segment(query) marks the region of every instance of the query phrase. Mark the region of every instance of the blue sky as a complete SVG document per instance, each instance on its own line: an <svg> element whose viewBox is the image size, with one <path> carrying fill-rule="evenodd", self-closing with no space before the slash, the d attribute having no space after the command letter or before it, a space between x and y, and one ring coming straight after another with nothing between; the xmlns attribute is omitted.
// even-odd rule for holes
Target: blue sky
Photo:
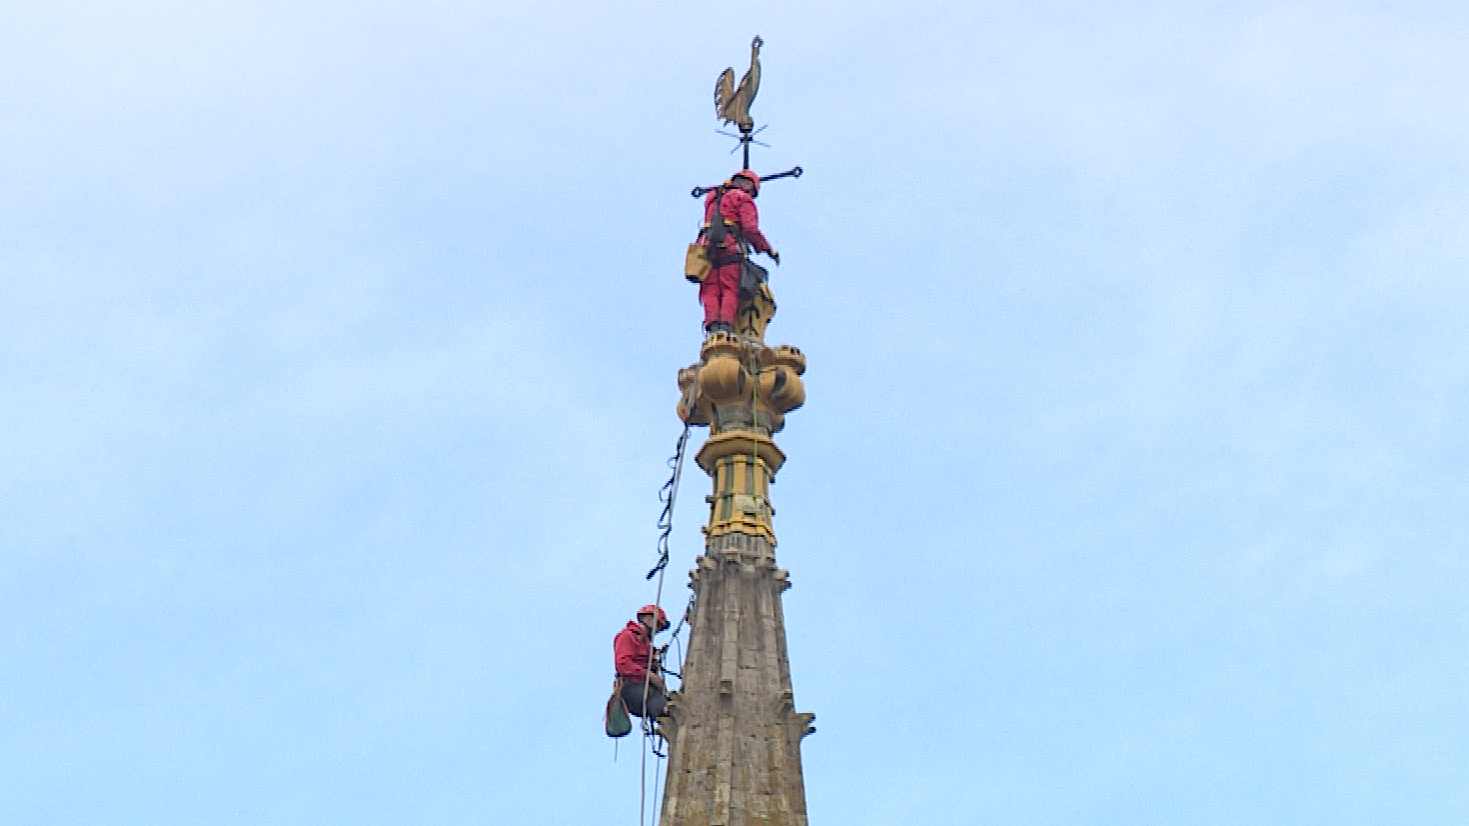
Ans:
<svg viewBox="0 0 1469 826"><path fill-rule="evenodd" d="M659 490L677 434L675 371L697 358L699 308L678 267L700 215L688 191L734 170L710 104L714 78L765 38L756 169L807 171L761 192L764 228L782 253L770 339L806 351L808 400L777 440L790 457L773 490L797 708L819 715L803 750L812 823L1462 824L1469 812L1464 536L1469 533L1469 349L1462 332L1469 305L1469 13L1455 3L607 4L560 2L63 2L0 7L0 764L0 819L7 823L212 824L635 823L639 754L600 734L613 633L651 594ZM678 511L665 604L683 604L708 481L690 465Z"/></svg>

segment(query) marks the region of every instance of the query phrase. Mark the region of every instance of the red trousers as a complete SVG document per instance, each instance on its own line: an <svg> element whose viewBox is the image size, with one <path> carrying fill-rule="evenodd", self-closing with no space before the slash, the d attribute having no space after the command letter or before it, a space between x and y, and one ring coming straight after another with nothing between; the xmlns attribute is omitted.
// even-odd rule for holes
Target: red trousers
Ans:
<svg viewBox="0 0 1469 826"><path fill-rule="evenodd" d="M721 322L733 325L738 304L738 287L740 278L741 264L737 262L712 269L700 284L699 299L704 309L704 324L706 328L712 323Z"/></svg>

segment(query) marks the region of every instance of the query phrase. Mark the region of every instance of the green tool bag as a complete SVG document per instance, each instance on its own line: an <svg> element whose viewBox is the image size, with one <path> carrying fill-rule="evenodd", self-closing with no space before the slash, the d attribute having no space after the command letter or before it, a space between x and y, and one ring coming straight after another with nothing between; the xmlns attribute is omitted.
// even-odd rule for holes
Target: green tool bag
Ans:
<svg viewBox="0 0 1469 826"><path fill-rule="evenodd" d="M614 738L620 738L630 733L632 727L629 715L621 696L622 682L620 678L614 681L613 692L607 703L604 716L605 730L608 736Z"/></svg>

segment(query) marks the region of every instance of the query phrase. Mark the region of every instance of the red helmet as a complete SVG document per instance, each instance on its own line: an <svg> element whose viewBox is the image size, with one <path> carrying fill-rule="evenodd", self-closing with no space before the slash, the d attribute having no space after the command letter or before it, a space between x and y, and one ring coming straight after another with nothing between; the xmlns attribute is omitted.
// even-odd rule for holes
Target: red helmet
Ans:
<svg viewBox="0 0 1469 826"><path fill-rule="evenodd" d="M644 606L637 611L637 615L640 617L644 615L656 615L657 619L657 630L661 631L670 627L666 613L659 607L652 604Z"/></svg>
<svg viewBox="0 0 1469 826"><path fill-rule="evenodd" d="M761 182L760 177L750 169L744 169L731 176L731 181L735 178L743 177L748 179L754 184L754 194L758 194Z"/></svg>

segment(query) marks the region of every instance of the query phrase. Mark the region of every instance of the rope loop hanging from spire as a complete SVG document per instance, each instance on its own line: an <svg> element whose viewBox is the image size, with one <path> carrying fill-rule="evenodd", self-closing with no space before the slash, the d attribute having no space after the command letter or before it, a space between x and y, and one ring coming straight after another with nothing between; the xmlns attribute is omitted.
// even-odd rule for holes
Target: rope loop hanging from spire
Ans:
<svg viewBox="0 0 1469 826"><path fill-rule="evenodd" d="M677 490L690 429L689 423L685 422L683 429L676 443L675 454L668 460L672 475L659 491L659 500L664 505L657 523L659 534L657 542L658 560L654 567L646 574L645 579L650 581L657 575L664 571L670 560L670 538L673 527L673 516Z"/></svg>

